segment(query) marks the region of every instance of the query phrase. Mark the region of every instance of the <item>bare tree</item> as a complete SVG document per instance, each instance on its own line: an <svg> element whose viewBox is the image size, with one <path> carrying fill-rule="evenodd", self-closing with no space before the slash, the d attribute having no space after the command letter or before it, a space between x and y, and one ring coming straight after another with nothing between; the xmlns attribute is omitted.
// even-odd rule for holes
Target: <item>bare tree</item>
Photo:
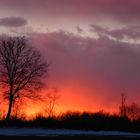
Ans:
<svg viewBox="0 0 140 140"><path fill-rule="evenodd" d="M6 120L8 123L10 118L12 107L14 102L20 98L35 98L39 97L33 92L39 89L43 86L42 76L44 76L48 70L48 64L44 62L39 51L34 48L30 47L24 37L15 37L13 38L7 38L0 41L0 83L3 87L4 91L3 94L5 99L7 99L9 103L8 110L6 118Z"/></svg>
<svg viewBox="0 0 140 140"><path fill-rule="evenodd" d="M120 111L120 116L122 117L126 117L126 97L125 93L122 93L121 96L121 106L119 107Z"/></svg>
<svg viewBox="0 0 140 140"><path fill-rule="evenodd" d="M47 113L48 117L52 117L54 114L54 110L57 103L57 100L60 98L58 94L58 89L57 88L53 88L53 91L48 93L47 96L47 108L45 110Z"/></svg>

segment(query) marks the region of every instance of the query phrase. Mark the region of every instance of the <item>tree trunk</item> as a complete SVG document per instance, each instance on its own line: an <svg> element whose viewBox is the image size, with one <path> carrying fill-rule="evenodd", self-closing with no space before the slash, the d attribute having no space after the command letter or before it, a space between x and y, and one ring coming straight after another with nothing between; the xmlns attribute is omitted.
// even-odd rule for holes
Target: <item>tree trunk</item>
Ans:
<svg viewBox="0 0 140 140"><path fill-rule="evenodd" d="M12 107L12 99L9 99L9 104L8 111L6 117L6 121L8 125L9 123L10 118Z"/></svg>

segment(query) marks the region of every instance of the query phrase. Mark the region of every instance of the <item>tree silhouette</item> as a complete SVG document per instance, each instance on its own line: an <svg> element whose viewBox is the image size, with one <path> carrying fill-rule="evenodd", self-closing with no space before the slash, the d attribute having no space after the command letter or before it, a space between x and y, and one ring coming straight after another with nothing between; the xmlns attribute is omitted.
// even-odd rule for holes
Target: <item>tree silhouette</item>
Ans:
<svg viewBox="0 0 140 140"><path fill-rule="evenodd" d="M4 99L7 99L9 103L8 108L7 117L6 115L6 120L8 123L10 118L12 107L14 102L20 98L32 98L36 99L38 96L34 91L38 90L39 89L43 86L43 82L42 77L43 76L47 73L48 69L48 64L44 62L39 51L34 48L29 46L27 43L26 39L23 37L10 37L0 41L0 83L3 87L4 91L3 94L4 95Z"/></svg>
<svg viewBox="0 0 140 140"><path fill-rule="evenodd" d="M119 107L120 111L120 116L122 117L126 117L127 116L126 113L126 97L125 93L122 93L121 96L121 106Z"/></svg>
<svg viewBox="0 0 140 140"><path fill-rule="evenodd" d="M56 103L57 105L57 101L60 97L58 94L58 89L57 88L53 88L53 91L48 93L47 96L47 108L45 108L45 112L47 112L48 117L53 117L54 115L54 111Z"/></svg>

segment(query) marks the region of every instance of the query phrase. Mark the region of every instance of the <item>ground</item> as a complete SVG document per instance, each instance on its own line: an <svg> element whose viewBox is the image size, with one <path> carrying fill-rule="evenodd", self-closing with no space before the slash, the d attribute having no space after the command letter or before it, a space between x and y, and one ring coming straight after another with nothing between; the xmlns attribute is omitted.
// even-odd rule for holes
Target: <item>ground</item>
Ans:
<svg viewBox="0 0 140 140"><path fill-rule="evenodd" d="M126 137L110 136L61 136L49 137L45 137L41 136L43 137L37 136L11 136L13 137L9 136L0 136L0 139L5 140L9 139L20 140L29 140L27 139L32 140L32 139L35 140L139 140L140 138L138 137Z"/></svg>
<svg viewBox="0 0 140 140"><path fill-rule="evenodd" d="M80 140L139 140L140 138L140 133L133 133L114 131L90 131L76 130L58 129L51 129L33 128L0 128L0 139L8 139L12 138L15 140L25 140L29 139L38 140L75 140L73 139Z"/></svg>

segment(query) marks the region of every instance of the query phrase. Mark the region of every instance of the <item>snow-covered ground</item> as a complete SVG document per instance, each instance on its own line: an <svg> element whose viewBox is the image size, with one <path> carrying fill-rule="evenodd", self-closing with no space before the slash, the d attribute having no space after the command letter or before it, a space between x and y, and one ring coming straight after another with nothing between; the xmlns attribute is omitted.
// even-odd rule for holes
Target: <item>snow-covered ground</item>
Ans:
<svg viewBox="0 0 140 140"><path fill-rule="evenodd" d="M132 137L140 137L140 133L130 133L126 132L110 131L91 131L75 130L58 129L53 130L55 129L47 129L31 128L0 128L0 135L3 136L1 135L12 136L72 136L87 135L104 136L122 136L127 137L125 136Z"/></svg>

